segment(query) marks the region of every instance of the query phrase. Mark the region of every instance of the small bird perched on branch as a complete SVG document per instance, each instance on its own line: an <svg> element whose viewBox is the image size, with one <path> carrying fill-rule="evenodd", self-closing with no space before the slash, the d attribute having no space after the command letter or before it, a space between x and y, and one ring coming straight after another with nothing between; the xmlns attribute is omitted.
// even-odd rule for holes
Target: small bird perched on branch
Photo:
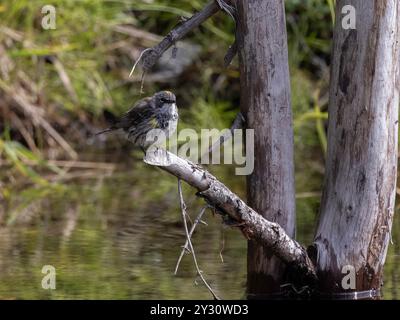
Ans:
<svg viewBox="0 0 400 320"><path fill-rule="evenodd" d="M110 127L97 133L97 135L121 129L127 133L127 139L137 146L139 146L144 150L156 141L160 142L162 138L168 139L176 130L178 122L178 112L176 104L176 97L171 91L161 91L156 93L151 97L147 97L138 101L136 104L121 117L113 120Z"/></svg>

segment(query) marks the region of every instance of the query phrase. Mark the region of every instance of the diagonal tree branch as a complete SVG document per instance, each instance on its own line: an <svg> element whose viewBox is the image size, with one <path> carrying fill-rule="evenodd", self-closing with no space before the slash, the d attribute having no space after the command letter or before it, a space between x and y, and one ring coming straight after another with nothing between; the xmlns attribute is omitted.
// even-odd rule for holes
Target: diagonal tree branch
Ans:
<svg viewBox="0 0 400 320"><path fill-rule="evenodd" d="M302 282L311 283L315 283L316 277L314 267L305 250L299 243L289 237L281 226L267 220L248 206L235 194L208 172L200 166L179 157L165 150L156 148L150 148L147 152L143 162L155 166L181 179L199 191L198 195L205 199L207 203L214 207L218 213L234 221L236 226L238 226L246 237L257 241L270 249L297 274L301 275Z"/></svg>
<svg viewBox="0 0 400 320"><path fill-rule="evenodd" d="M155 64L164 52L177 42L187 35L190 31L196 28L209 18L220 10L218 3L214 1L211 1L200 11L187 20L180 24L175 28L169 32L165 38L158 44L152 48L147 49L142 53L141 58L141 63L144 71L150 70Z"/></svg>

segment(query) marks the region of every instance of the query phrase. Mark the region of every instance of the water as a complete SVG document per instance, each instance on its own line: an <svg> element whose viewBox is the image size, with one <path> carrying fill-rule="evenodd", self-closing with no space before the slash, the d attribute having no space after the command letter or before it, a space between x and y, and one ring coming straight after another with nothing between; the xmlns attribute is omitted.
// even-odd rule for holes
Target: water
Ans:
<svg viewBox="0 0 400 320"><path fill-rule="evenodd" d="M175 179L160 171L148 168L141 164L129 165L117 169L113 174L105 176L100 172L77 179L64 181L62 185L49 191L34 188L15 194L7 209L7 214L14 217L11 224L0 229L0 299L211 299L210 294L196 277L190 254L185 256L177 276L173 274L176 262L185 239L181 222ZM200 225L193 239L201 269L218 295L225 299L241 299L245 297L246 267L246 242L238 230L221 227L220 218L209 212L203 217L209 226ZM384 299L399 299L399 219L395 219L393 238L394 245L390 246L385 273ZM298 202L298 239L307 245L312 239L315 216L318 206L318 197L305 198L299 197ZM44 265L53 265L57 271L56 290L44 290L41 285L43 275L41 271ZM231 177L223 180L236 192L243 195L243 180L229 173L229 169L219 169L220 176ZM193 190L185 188L185 197L193 219L203 203L193 195Z"/></svg>

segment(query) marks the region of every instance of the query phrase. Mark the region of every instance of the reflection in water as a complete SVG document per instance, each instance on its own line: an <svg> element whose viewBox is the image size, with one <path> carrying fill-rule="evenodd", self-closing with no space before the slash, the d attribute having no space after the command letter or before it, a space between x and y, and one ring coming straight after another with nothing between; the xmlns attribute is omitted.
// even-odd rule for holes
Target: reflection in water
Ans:
<svg viewBox="0 0 400 320"><path fill-rule="evenodd" d="M175 264L185 240L177 201L176 180L166 175L160 179L160 172L139 164L131 174L114 174L109 177L74 182L67 186L57 187L48 192L34 191L45 196L35 200L25 192L25 201L20 193L11 204L10 214L15 222L0 229L0 299L211 299L210 295L201 282L197 280L190 256L185 256L177 276L173 275ZM246 242L238 231L221 227L220 219L208 212L204 217L209 226L200 224L193 239L201 269L219 296L226 299L244 299L246 275ZM399 246L399 221L395 220L393 243L389 250L385 274L384 299L398 298L399 280ZM314 221L319 199L298 199L298 239L303 243L308 243L312 240ZM43 265L54 265L57 273L56 290L43 290L41 286ZM187 188L185 193L189 212L195 217L203 203L193 195L193 190ZM236 192L243 195L243 180L234 177L224 181ZM144 183L140 178L144 176L148 177ZM220 252L222 248L223 262L221 261ZM140 176L134 172L141 172Z"/></svg>

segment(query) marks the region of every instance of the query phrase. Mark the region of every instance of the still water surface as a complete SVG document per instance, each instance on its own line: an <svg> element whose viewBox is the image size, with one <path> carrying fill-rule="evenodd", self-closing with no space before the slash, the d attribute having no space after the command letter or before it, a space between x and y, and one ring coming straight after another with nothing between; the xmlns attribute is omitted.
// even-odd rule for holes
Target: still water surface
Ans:
<svg viewBox="0 0 400 320"><path fill-rule="evenodd" d="M0 299L211 299L210 294L196 278L190 255L185 255L177 277L173 273L184 239L176 190L176 180L157 170L147 168L140 164L131 169L119 168L107 176L96 174L66 181L50 191L34 188L17 194L8 205L7 214L13 217L9 226L0 228ZM220 218L208 212L204 218L208 225L200 225L193 239L201 269L219 296L226 299L244 299L246 276L246 242L238 231L221 226ZM389 250L385 274L384 299L398 299L400 286L399 253L399 225L400 219L395 219L392 245ZM312 239L316 213L318 209L318 197L298 198L298 240L308 245ZM57 269L56 290L44 290L41 285L43 275L41 271L44 265L52 265ZM203 203L193 195L193 190L186 188L185 197L193 219ZM243 180L223 171L227 185L243 196Z"/></svg>

